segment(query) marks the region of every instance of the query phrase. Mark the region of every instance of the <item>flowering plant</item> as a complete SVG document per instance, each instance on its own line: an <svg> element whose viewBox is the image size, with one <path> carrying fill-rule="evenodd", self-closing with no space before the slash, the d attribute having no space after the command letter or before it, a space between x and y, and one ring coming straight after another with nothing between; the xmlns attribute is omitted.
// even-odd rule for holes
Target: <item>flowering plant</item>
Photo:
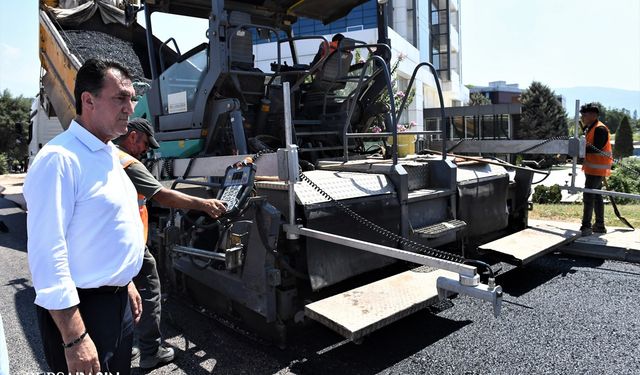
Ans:
<svg viewBox="0 0 640 375"><path fill-rule="evenodd" d="M378 100L378 102L386 105L387 111L391 110L391 101L392 99L396 111L398 111L403 100L407 97L404 110L406 111L408 106L412 103L415 95L415 89L413 88L408 92L398 89L399 78L397 72L399 64L406 58L406 54L400 53L392 67L391 72L391 88L394 96L390 98L386 88L381 94ZM376 133L382 132L385 128L384 113L376 115L376 116L368 122L367 132ZM398 124L398 132L404 132L417 125L415 121L412 121L407 124Z"/></svg>
<svg viewBox="0 0 640 375"><path fill-rule="evenodd" d="M417 126L417 123L414 121L409 122L411 123L405 124L398 124L397 126L397 130L399 133L409 131L413 128Z"/></svg>

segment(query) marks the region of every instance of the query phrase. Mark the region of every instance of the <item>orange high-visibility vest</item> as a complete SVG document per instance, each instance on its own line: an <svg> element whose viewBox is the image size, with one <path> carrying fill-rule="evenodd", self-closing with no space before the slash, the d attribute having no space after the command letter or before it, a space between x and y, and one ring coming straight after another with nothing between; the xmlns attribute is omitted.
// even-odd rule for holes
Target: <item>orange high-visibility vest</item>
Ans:
<svg viewBox="0 0 640 375"><path fill-rule="evenodd" d="M586 134L587 150L589 150L589 145L593 145L595 140L595 130L597 127L601 127L607 130L607 140L603 148L601 149L602 153L598 152L594 153L586 153L582 168L585 174L599 176L609 176L611 173L611 167L613 163L612 150L609 131L607 127L602 122L598 121L596 125L591 127Z"/></svg>
<svg viewBox="0 0 640 375"><path fill-rule="evenodd" d="M147 242L148 232L148 213L146 205L146 197L138 192L137 197L138 203L140 216L143 224L144 236L145 243ZM119 149L119 160L124 170L125 169L135 162L139 162L135 158L123 151Z"/></svg>

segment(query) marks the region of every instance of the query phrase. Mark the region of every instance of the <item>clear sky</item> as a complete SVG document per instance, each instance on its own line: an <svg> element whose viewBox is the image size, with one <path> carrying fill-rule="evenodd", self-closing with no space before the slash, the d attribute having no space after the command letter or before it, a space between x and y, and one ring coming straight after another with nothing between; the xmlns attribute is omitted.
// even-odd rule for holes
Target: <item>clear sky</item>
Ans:
<svg viewBox="0 0 640 375"><path fill-rule="evenodd" d="M463 79L465 84L485 85L490 81L500 80L519 84L524 89L535 79L553 88L563 88L579 86L597 86L640 91L640 0L461 0L461 23Z"/></svg>
<svg viewBox="0 0 640 375"><path fill-rule="evenodd" d="M461 0L461 24L463 79L465 84L485 85L490 81L502 80L526 87L535 79L553 88L584 86L597 86L640 91L640 0ZM38 52L38 0L0 0L0 90L7 88L15 95L34 96L38 90L39 65Z"/></svg>

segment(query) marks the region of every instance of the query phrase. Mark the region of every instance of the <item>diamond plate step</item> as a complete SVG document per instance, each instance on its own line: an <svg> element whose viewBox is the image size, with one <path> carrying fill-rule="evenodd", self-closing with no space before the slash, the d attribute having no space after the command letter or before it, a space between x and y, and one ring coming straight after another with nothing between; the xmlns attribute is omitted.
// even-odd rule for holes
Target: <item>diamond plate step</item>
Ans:
<svg viewBox="0 0 640 375"><path fill-rule="evenodd" d="M580 232L575 224L569 226L572 230L566 227L543 223L517 232L494 241L479 246L479 250L496 252L506 257L505 261L518 265L524 265L541 256L561 246L574 241L580 237Z"/></svg>
<svg viewBox="0 0 640 375"><path fill-rule="evenodd" d="M436 285L437 278L442 276L458 280L458 274L449 271L439 270L431 271L425 267L419 267L351 290L319 301L314 302L305 306L305 315L321 323L352 341L357 341L366 335L437 302L438 296Z"/></svg>
<svg viewBox="0 0 640 375"><path fill-rule="evenodd" d="M449 221L443 222L420 228L414 229L413 233L421 237L431 239L438 238L447 234L460 231L465 229L467 224L461 220L451 220Z"/></svg>

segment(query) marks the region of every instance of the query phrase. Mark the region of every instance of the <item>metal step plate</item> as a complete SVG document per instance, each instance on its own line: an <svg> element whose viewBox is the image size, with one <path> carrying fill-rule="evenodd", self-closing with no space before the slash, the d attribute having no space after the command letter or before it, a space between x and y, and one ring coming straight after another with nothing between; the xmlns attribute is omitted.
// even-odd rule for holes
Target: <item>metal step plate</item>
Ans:
<svg viewBox="0 0 640 375"><path fill-rule="evenodd" d="M438 295L436 287L436 281L441 275L458 280L458 274L442 270L430 271L425 267L420 267L363 286L310 304L305 306L305 315L321 323L352 341L356 341L364 336L428 306L438 301Z"/></svg>
<svg viewBox="0 0 640 375"><path fill-rule="evenodd" d="M610 259L631 262L640 263L640 230L634 230L624 227L613 227L609 226L607 233L603 234L595 233L590 236L580 237L575 241L564 246L560 249L562 252L573 255L592 257L602 259ZM579 223L570 223L554 221L529 220L529 225L535 227L545 225L568 229L574 229L578 227Z"/></svg>
<svg viewBox="0 0 640 375"><path fill-rule="evenodd" d="M534 227L530 227L526 229L480 246L478 250L492 251L507 255L519 265L525 264L567 243L572 242L580 237L580 231L574 230L552 225L539 224Z"/></svg>
<svg viewBox="0 0 640 375"><path fill-rule="evenodd" d="M413 233L421 237L431 239L440 237L453 232L457 232L462 230L466 228L466 222L459 220L452 220L443 222L420 228L414 229Z"/></svg>

